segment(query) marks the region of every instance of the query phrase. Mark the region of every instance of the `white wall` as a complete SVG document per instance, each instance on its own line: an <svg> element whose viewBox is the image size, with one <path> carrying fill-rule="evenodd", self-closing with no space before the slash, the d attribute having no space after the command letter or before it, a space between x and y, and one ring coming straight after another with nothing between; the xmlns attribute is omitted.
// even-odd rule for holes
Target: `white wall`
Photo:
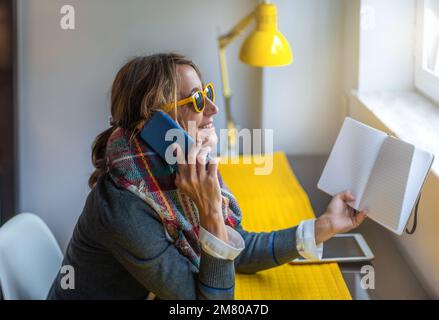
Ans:
<svg viewBox="0 0 439 320"><path fill-rule="evenodd" d="M19 210L35 212L47 222L64 249L83 206L88 192L87 179L92 170L90 155L91 142L107 125L109 114L109 90L116 71L132 56L174 50L186 54L200 65L206 79L215 82L219 97L221 91L215 39L219 32L224 33L256 5L257 1L249 0L196 1L146 0L19 0L19 94ZM238 123L248 127L259 127L261 102L260 93L261 71L238 62L239 40L228 51L232 87L235 93L233 100L234 114ZM76 10L76 31L65 31L60 28L60 7L65 4L72 4ZM216 128L224 127L224 114L217 116ZM223 104L219 98L218 104L221 109Z"/></svg>
<svg viewBox="0 0 439 320"><path fill-rule="evenodd" d="M285 151L291 154L325 154L329 152L341 124L344 115L342 85L342 68L343 18L343 1L339 0L279 0L275 2L278 7L279 23L279 28L291 43L294 55L294 61L292 65L281 68L263 69L263 96L262 101L263 109L262 128L274 129L275 149Z"/></svg>
<svg viewBox="0 0 439 320"><path fill-rule="evenodd" d="M416 17L415 12L416 4L416 0L361 0L361 11L362 17L361 22L360 45L359 79L358 90L364 91L391 91L410 90L414 88L414 69L415 27Z"/></svg>

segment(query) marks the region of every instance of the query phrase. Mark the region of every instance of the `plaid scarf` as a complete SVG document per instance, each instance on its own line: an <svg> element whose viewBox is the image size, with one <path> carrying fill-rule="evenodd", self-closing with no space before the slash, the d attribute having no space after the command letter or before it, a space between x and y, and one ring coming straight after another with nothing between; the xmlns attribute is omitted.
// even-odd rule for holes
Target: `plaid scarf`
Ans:
<svg viewBox="0 0 439 320"><path fill-rule="evenodd" d="M159 216L163 224L167 239L175 245L179 252L188 258L195 266L199 268L200 259L199 226L199 215L198 210L194 202L176 187L174 182L176 173L174 167L168 164L146 144L137 137L130 141L124 129L116 128L107 142L106 155L110 176L117 186L129 190L145 201ZM218 174L222 197L222 210L225 223L233 228L240 224L241 218L241 210L236 200L227 188L218 172Z"/></svg>

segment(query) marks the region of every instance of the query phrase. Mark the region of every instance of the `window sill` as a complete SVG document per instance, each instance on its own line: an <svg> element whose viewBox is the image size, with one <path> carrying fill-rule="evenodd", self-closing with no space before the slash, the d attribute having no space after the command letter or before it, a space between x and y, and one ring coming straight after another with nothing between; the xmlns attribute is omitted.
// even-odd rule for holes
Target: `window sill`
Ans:
<svg viewBox="0 0 439 320"><path fill-rule="evenodd" d="M432 168L434 174L439 178L439 106L435 104L420 94L414 91L405 91L401 92L353 92L353 95L359 104L368 110L387 128L389 133L422 149L434 154L435 158Z"/></svg>

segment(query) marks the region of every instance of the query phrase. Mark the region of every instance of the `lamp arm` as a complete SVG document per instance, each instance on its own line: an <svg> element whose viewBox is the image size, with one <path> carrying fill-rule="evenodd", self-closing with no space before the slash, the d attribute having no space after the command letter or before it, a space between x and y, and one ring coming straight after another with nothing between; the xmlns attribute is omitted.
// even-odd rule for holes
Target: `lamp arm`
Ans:
<svg viewBox="0 0 439 320"><path fill-rule="evenodd" d="M223 85L223 94L225 102L226 119L227 123L227 128L229 129L229 142L234 143L235 139L230 136L231 134L234 135L230 131L235 129L235 125L231 113L231 107L230 103L231 97L231 90L229 85L229 81L227 65L226 61L225 48L219 48L219 56L221 72L221 77Z"/></svg>
<svg viewBox="0 0 439 320"><path fill-rule="evenodd" d="M224 49L238 36L242 33L242 32L251 22L255 16L256 14L256 9L249 14L241 20L227 33L218 37L219 48Z"/></svg>
<svg viewBox="0 0 439 320"><path fill-rule="evenodd" d="M236 130L235 123L232 116L231 111L231 90L229 85L229 81L227 65L226 60L225 48L219 48L219 56L221 72L221 77L223 85L223 93L225 104L226 118L228 133L228 146L229 150L234 148L236 144Z"/></svg>
<svg viewBox="0 0 439 320"><path fill-rule="evenodd" d="M220 66L221 76L223 87L223 96L227 98L231 96L231 91L229 83L229 78L227 64L225 49L226 48L219 48L219 58Z"/></svg>

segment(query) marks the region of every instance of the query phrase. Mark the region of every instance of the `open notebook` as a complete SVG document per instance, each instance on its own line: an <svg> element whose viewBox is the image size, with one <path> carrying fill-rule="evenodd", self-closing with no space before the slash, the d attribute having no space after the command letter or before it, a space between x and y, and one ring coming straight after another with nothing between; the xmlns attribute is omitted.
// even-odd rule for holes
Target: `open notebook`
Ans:
<svg viewBox="0 0 439 320"><path fill-rule="evenodd" d="M318 188L333 196L341 191L350 190L355 195L356 201L348 204L356 210L368 209L368 216L383 226L399 235L402 234L421 190L434 159L433 155L407 143L357 121L347 117L344 122L319 181Z"/></svg>

